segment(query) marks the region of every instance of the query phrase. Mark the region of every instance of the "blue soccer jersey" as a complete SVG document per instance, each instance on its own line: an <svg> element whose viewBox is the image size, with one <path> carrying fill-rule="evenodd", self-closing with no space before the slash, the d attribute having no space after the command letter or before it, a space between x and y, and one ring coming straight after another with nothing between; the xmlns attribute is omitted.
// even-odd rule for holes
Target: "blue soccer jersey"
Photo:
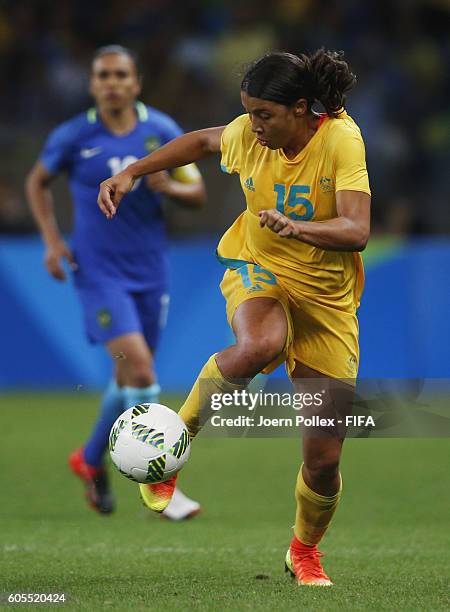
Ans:
<svg viewBox="0 0 450 612"><path fill-rule="evenodd" d="M181 134L182 130L172 119L162 112L137 102L136 107L138 121L134 129L125 135L115 135L106 128L94 108L62 124L51 133L39 158L51 175L66 170L74 206L74 226L72 245L78 268L75 278L77 286L89 286L107 281L119 282L127 291L142 291L166 283L166 239L160 195L151 191L144 178L137 180L131 192L124 197L122 204L113 220L107 220L97 205L99 183L122 170L128 165Z"/></svg>

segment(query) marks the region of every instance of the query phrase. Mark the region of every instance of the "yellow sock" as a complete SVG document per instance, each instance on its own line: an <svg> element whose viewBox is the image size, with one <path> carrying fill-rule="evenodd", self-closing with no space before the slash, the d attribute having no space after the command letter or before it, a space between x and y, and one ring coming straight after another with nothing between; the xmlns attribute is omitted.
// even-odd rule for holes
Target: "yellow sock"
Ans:
<svg viewBox="0 0 450 612"><path fill-rule="evenodd" d="M330 523L339 502L342 490L342 478L341 480L339 490L335 495L329 497L321 495L311 490L306 484L303 477L301 465L297 480L295 494L297 502L296 518L294 528L294 532L297 538L305 545L314 545L319 543L326 531Z"/></svg>
<svg viewBox="0 0 450 612"><path fill-rule="evenodd" d="M210 417L212 413L211 404L211 396L215 393L227 393L237 390L245 389L246 385L231 383L223 377L218 367L215 359L215 355L212 355L202 369L187 398L179 412L180 416L186 424L190 437L193 438Z"/></svg>

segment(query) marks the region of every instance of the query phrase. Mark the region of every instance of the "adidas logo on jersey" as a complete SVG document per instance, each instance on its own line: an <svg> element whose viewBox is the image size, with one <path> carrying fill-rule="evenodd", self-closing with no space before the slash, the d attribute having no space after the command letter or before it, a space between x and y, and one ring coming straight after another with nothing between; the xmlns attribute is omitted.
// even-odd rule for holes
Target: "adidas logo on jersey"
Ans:
<svg viewBox="0 0 450 612"><path fill-rule="evenodd" d="M247 178L244 184L247 189L251 191L255 192L255 188L254 186L252 177L248 177L250 178Z"/></svg>

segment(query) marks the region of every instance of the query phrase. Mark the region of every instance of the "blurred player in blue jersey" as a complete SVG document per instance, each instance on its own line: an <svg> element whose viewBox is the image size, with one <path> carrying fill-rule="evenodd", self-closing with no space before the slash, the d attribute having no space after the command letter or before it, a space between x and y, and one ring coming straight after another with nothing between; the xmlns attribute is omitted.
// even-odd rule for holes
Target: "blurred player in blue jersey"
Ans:
<svg viewBox="0 0 450 612"><path fill-rule="evenodd" d="M104 393L98 419L85 446L72 453L69 459L71 470L85 482L89 504L100 513L108 514L115 509L103 460L110 429L117 416L128 407L139 403L158 401L159 388L153 366L153 355L168 306L167 253L165 226L161 204L162 194L194 207L204 203L206 195L201 175L194 164L180 168L170 175L164 171L137 182L113 224L103 216L96 203L99 183L124 169L131 163L181 134L182 130L171 118L137 100L142 87L137 59L131 50L113 45L98 50L93 59L90 88L96 106L58 126L49 136L39 159L28 176L26 186L30 206L46 246L45 264L49 273L56 279L65 280L66 276L62 263L63 258L68 260L82 307L87 334L90 342L103 344L113 359L115 376ZM55 218L50 183L61 172L66 172L74 205L74 229L71 248L62 238ZM164 513L169 518L176 520L195 515L201 507L178 490L173 502Z"/></svg>

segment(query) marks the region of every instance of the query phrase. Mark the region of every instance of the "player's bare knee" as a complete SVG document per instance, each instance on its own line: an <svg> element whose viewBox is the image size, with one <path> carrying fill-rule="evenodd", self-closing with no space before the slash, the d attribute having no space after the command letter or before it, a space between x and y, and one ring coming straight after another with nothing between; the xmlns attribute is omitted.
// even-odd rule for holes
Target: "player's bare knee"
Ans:
<svg viewBox="0 0 450 612"><path fill-rule="evenodd" d="M125 385L140 388L149 386L155 382L155 376L150 361L145 359L140 360L131 360L127 363L122 376L122 380L126 380Z"/></svg>
<svg viewBox="0 0 450 612"><path fill-rule="evenodd" d="M305 458L304 466L305 468L313 479L333 479L339 474L339 453L331 452L309 458Z"/></svg>
<svg viewBox="0 0 450 612"><path fill-rule="evenodd" d="M267 334L267 333L257 337L256 339L253 339L253 349L254 355L264 361L264 365L267 365L277 358L282 352L284 347L285 339L275 334Z"/></svg>
<svg viewBox="0 0 450 612"><path fill-rule="evenodd" d="M145 372L141 372L137 371L138 372L131 372L127 378L127 382L128 386L131 386L137 388L142 388L147 387L153 384L154 379L149 371Z"/></svg>
<svg viewBox="0 0 450 612"><path fill-rule="evenodd" d="M249 367L254 369L256 373L262 370L273 361L282 353L284 346L284 339L279 338L274 335L260 335L256 338L247 338L239 342L237 346L237 353L236 357Z"/></svg>

